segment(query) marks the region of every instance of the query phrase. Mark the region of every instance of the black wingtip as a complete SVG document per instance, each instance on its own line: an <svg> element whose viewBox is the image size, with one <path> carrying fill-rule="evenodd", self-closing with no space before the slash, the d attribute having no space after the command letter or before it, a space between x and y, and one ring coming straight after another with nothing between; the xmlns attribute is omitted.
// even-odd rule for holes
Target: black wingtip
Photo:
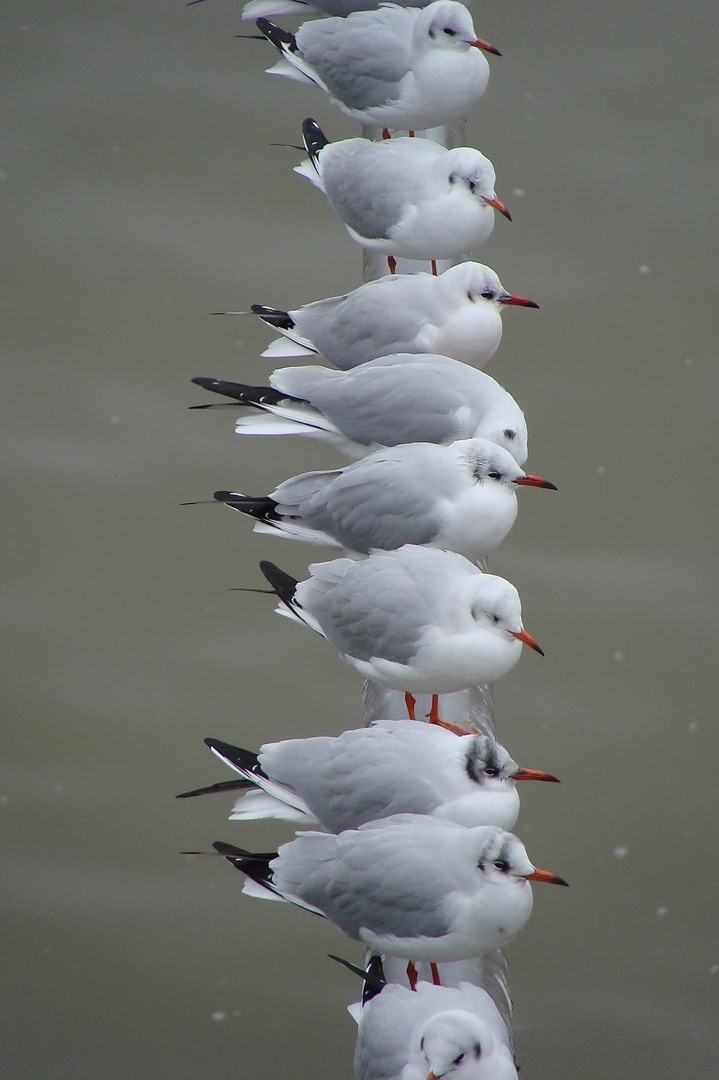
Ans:
<svg viewBox="0 0 719 1080"><path fill-rule="evenodd" d="M252 304L251 307L252 312L256 314L267 324L280 329L291 330L295 325L294 321L287 312L262 305Z"/></svg>
<svg viewBox="0 0 719 1080"><path fill-rule="evenodd" d="M329 142L329 141L313 118L307 118L303 121L302 128L303 143L308 154L313 161L316 159L320 152Z"/></svg>
<svg viewBox="0 0 719 1080"><path fill-rule="evenodd" d="M381 957L375 955L371 957L366 969L362 969L343 958L333 954L328 954L329 958L334 960L363 979L364 983L362 997L362 1004L364 1005L382 991L386 984Z"/></svg>
<svg viewBox="0 0 719 1080"><path fill-rule="evenodd" d="M214 738L206 738L204 741L207 746L233 767L264 776L259 764L258 756L255 752L244 749Z"/></svg>
<svg viewBox="0 0 719 1080"><path fill-rule="evenodd" d="M298 581L282 570L273 563L267 560L262 560L259 565L262 573L280 600L291 607L293 602Z"/></svg>
<svg viewBox="0 0 719 1080"><path fill-rule="evenodd" d="M261 17L256 20L256 25L262 35L282 53L287 49L292 52L298 52L295 36L291 33L283 29L264 17Z"/></svg>
<svg viewBox="0 0 719 1080"><path fill-rule="evenodd" d="M254 786L250 781L238 778L237 780L224 781L178 794L175 798L180 799L184 799L201 796L209 794L223 793L227 791L241 790L245 790Z"/></svg>

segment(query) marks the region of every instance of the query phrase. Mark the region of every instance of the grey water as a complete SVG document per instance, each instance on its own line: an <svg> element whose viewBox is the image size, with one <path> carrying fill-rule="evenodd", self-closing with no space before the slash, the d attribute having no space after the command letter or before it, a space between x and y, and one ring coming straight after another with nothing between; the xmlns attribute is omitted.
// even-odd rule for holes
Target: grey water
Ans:
<svg viewBox="0 0 719 1080"><path fill-rule="evenodd" d="M196 374L263 383L273 365L259 356L270 338L256 319L209 315L258 303L291 307L353 288L361 281L361 255L316 191L291 173L296 154L301 119L313 114L332 139L356 132L316 91L264 76L270 46L233 37L248 30L235 0L185 6L178 0L5 0L0 193L4 215L2 443L5 667L0 790L4 951L0 1062L2 1080L225 1080L253 1075L301 1080L350 1077L354 1026L344 1006L358 997L358 980L325 957L333 951L357 961L361 950L308 913L241 897L241 878L222 859L181 857L220 838L265 851L292 835L281 823L242 827L226 821L231 796L175 802L176 792L228 777L201 741L211 735L252 748L271 739L336 732L361 723L361 680L321 640L274 616L270 597L232 592L234 586L263 586L257 560L268 557L299 578L322 551L260 537L222 506L180 506L226 487L260 495L294 472L336 464L331 452L303 440L242 440L233 434L234 410L187 411L210 397L189 383ZM518 1061L527 1080L714 1078L719 1056L717 902L717 398L717 8L706 0L556 2L475 4L475 29L499 48L487 94L469 119L468 138L496 163L498 195L514 213L474 255L497 269L506 288L538 301L540 311L508 310L503 343L488 370L523 404L530 428L530 469L556 482L560 492L523 491L517 526L490 563L521 591L526 625L547 655L528 654L496 688L497 732L518 762L560 775L563 786L524 791L518 830L534 862L569 879L569 890L535 889L535 913L509 950Z"/></svg>

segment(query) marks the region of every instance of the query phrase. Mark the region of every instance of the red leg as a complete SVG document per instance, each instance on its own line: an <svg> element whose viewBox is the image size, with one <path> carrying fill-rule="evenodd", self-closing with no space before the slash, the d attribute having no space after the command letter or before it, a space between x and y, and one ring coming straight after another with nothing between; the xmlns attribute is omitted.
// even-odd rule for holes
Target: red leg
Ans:
<svg viewBox="0 0 719 1080"><path fill-rule="evenodd" d="M415 137L415 133L413 130L409 130L408 132L408 136L411 138L413 138Z"/></svg>
<svg viewBox="0 0 719 1080"><path fill-rule="evenodd" d="M431 701L431 707L430 711L427 715L429 719L430 724L440 724L441 722L439 717L438 704L438 695L434 694L433 693Z"/></svg>
<svg viewBox="0 0 719 1080"><path fill-rule="evenodd" d="M387 256L387 261L390 273L390 274L394 275L396 270L396 264L397 266L396 259L392 256Z"/></svg>
<svg viewBox="0 0 719 1080"><path fill-rule="evenodd" d="M382 135L383 140L389 140L391 137L389 130L387 128L383 128Z"/></svg>
<svg viewBox="0 0 719 1080"><path fill-rule="evenodd" d="M412 694L406 691L405 696L405 702L409 719L414 721L416 719L415 710L416 701Z"/></svg>
<svg viewBox="0 0 719 1080"><path fill-rule="evenodd" d="M431 271L433 276L438 276L438 274L436 260L431 260L431 266L432 270Z"/></svg>
<svg viewBox="0 0 719 1080"><path fill-rule="evenodd" d="M407 975L411 991L416 991L416 987L418 979L418 973L413 963L410 960L407 965Z"/></svg>
<svg viewBox="0 0 719 1080"><path fill-rule="evenodd" d="M439 986L441 985L437 964L433 962L431 962L430 966L434 985Z"/></svg>

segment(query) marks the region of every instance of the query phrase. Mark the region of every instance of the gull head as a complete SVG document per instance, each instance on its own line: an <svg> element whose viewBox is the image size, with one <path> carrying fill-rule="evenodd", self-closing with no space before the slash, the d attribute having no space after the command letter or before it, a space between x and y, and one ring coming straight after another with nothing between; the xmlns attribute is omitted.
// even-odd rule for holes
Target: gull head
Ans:
<svg viewBox="0 0 719 1080"><path fill-rule="evenodd" d="M418 1033L419 1043L413 1055L417 1062L418 1070L429 1080L480 1080L485 1070L481 1068L494 1052L494 1039L488 1025L473 1013L457 1009L436 1014L426 1021Z"/></svg>
<svg viewBox="0 0 719 1080"><path fill-rule="evenodd" d="M429 5L418 15L413 32L413 45L418 49L439 49L458 52L472 48L500 55L496 49L484 40L477 38L471 17L466 7L455 0L438 0Z"/></svg>

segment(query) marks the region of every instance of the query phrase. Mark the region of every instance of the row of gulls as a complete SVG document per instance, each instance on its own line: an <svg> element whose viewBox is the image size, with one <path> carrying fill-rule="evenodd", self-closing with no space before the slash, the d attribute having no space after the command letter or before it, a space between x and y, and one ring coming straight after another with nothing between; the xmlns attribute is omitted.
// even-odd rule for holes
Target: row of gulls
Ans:
<svg viewBox="0 0 719 1080"><path fill-rule="evenodd" d="M515 524L518 488L556 489L552 482L525 470L529 442L524 414L514 398L483 369L500 345L504 307L538 308L534 301L506 290L493 270L465 255L489 239L497 213L512 218L496 194L493 163L474 147L446 148L440 126L454 122L481 99L490 75L485 53L500 54L477 34L466 6L453 0L383 4L368 0L249 0L243 14L268 42L281 54L268 73L316 86L345 114L378 136L331 142L312 117L301 125L307 159L294 169L321 191L355 243L386 260L386 273L353 291L287 310L254 303L250 310L278 335L262 355L314 361L273 371L266 386L202 376L192 382L224 400L192 408L242 408L234 429L241 435L305 436L352 459L349 465L294 475L265 495L218 489L212 499L246 518L257 533L328 548L340 557L309 565L309 577L299 581L266 559L259 566L268 588L279 613L321 635L366 681L403 695L406 713L326 736L267 742L256 752L212 737L204 740L233 776L177 796L232 795L231 821L280 820L308 829L269 854L217 840L213 850L243 874L245 895L288 902L325 918L366 950L363 966L333 956L361 978L361 1000L349 1008L358 1025L354 1080L517 1080L510 1026L487 991L484 964L520 932L532 913L532 881L566 886L564 878L534 865L513 829L519 815L518 781L559 782L551 773L518 765L491 733L442 720L441 696L495 682L513 668L525 646L545 655L523 623L520 597L513 584L488 572L486 561ZM282 16L331 16L303 22L294 33L269 19ZM414 695L430 695L430 712L421 716ZM397 272L398 260L410 260L410 272Z"/></svg>

